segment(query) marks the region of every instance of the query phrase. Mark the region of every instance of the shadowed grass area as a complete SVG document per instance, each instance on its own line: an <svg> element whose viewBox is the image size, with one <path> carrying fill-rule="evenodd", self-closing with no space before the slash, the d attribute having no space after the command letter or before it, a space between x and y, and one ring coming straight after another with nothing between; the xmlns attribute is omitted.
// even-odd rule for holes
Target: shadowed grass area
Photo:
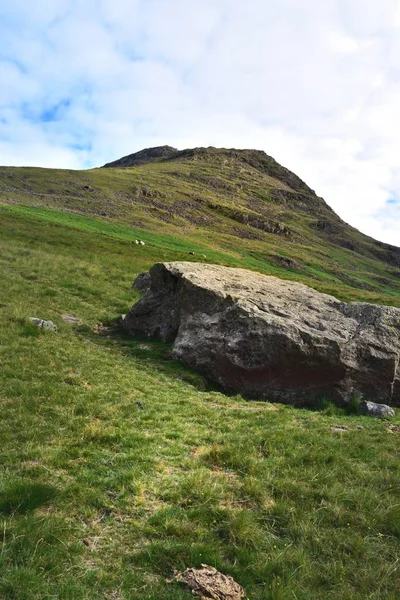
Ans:
<svg viewBox="0 0 400 600"><path fill-rule="evenodd" d="M285 600L289 598L393 599L399 597L398 559L400 547L399 476L399 424L346 415L326 404L314 412L264 402L249 403L239 396L229 397L210 387L202 377L169 358L169 346L157 342L123 336L108 327L139 297L130 289L134 276L158 260L182 259L182 252L152 245L134 246L127 240L23 214L2 212L0 243L1 286L0 291L0 413L2 481L0 487L0 597L15 600L39 600L54 598L69 600L178 600L192 597L182 586L165 582L170 571L208 562L242 583L250 600ZM59 331L33 330L27 319L31 316L54 320ZM65 313L79 318L78 325L63 321Z"/></svg>
<svg viewBox="0 0 400 600"><path fill-rule="evenodd" d="M51 486L41 483L25 481L12 481L10 484L2 486L0 490L0 513L4 514L23 513L30 512L43 505L51 501L56 496L56 489Z"/></svg>

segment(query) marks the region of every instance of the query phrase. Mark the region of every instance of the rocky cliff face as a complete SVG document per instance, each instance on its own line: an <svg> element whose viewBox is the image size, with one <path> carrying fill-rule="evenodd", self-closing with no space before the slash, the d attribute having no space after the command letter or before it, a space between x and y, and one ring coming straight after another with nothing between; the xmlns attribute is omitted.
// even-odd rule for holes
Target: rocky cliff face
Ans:
<svg viewBox="0 0 400 600"><path fill-rule="evenodd" d="M185 262L156 264L150 271L150 284L143 298L133 306L122 325L130 333L144 333L173 343L173 354L187 364L197 369L226 390L241 393L249 398L273 400L300 405L312 404L322 396L338 403L348 402L354 395L361 395L364 399L400 406L400 309L364 303L344 303L331 296L320 293L302 284L262 275L247 270Z"/></svg>

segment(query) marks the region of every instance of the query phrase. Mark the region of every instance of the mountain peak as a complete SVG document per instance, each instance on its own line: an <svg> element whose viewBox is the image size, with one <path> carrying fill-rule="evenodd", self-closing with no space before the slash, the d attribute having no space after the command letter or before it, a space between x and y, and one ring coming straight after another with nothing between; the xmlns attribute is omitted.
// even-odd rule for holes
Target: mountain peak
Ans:
<svg viewBox="0 0 400 600"><path fill-rule="evenodd" d="M126 168L135 166L158 160L168 159L178 154L178 150L168 145L163 145L144 149L135 153L125 156L115 161L105 164L104 167Z"/></svg>
<svg viewBox="0 0 400 600"><path fill-rule="evenodd" d="M216 166L220 161L240 164L245 164L256 170L281 181L297 192L309 195L315 195L314 191L307 186L298 176L278 163L275 159L268 155L263 150L247 149L235 149L217 148L212 146L206 147L197 147L190 149L180 150L167 145L143 149L135 153L128 155L104 165L107 168L129 168L153 162L161 162L175 160L190 161L205 160L211 162Z"/></svg>

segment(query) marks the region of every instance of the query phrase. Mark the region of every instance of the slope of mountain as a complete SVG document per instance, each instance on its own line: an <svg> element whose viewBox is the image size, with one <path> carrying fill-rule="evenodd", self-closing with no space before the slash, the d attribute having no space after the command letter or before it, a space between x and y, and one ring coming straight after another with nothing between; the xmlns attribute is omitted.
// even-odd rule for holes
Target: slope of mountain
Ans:
<svg viewBox="0 0 400 600"><path fill-rule="evenodd" d="M400 288L400 249L369 238L341 220L327 204L298 177L261 151L208 148L198 148L179 151L167 145L143 150L110 163L101 168L84 171L0 167L0 204L33 206L40 208L54 209L123 224L140 230L184 239L188 247L210 259L212 253L219 253L219 262L241 266L303 281L320 290L336 294L345 299L360 299L399 305Z"/></svg>
<svg viewBox="0 0 400 600"><path fill-rule="evenodd" d="M390 421L356 415L357 399L345 412L321 398L313 411L265 402L251 403L214 389L205 378L172 358L170 346L141 336L127 337L112 326L139 296L131 281L158 261L192 260L239 266L303 281L340 297L399 304L398 250L384 247L347 226L297 178L260 153L208 149L183 152L144 150L137 166L75 171L21 168L0 168L0 381L1 456L0 515L1 527L0 598L35 600L50 598L85 600L185 600L191 593L169 577L171 573L206 563L233 577L253 600L299 598L400 599L400 579L396 575L399 553L399 416ZM29 317L51 319L57 326L57 332L36 328ZM145 245L131 244L138 237ZM271 223L282 224L271 231Z"/></svg>

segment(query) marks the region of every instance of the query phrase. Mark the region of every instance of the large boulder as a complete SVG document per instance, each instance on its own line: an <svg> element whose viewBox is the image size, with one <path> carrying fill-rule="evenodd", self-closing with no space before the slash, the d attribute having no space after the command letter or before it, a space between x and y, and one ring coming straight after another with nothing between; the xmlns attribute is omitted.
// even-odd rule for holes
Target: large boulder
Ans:
<svg viewBox="0 0 400 600"><path fill-rule="evenodd" d="M134 305L123 322L123 327L132 334L141 333L173 343L173 355L198 370L228 391L241 393L249 398L274 400L299 405L310 405L322 397L341 404L358 395L367 400L394 405L400 405L400 309L364 303L344 303L329 295L320 293L302 284L259 274L241 269L187 262L157 263L150 271L150 286L142 299Z"/></svg>

